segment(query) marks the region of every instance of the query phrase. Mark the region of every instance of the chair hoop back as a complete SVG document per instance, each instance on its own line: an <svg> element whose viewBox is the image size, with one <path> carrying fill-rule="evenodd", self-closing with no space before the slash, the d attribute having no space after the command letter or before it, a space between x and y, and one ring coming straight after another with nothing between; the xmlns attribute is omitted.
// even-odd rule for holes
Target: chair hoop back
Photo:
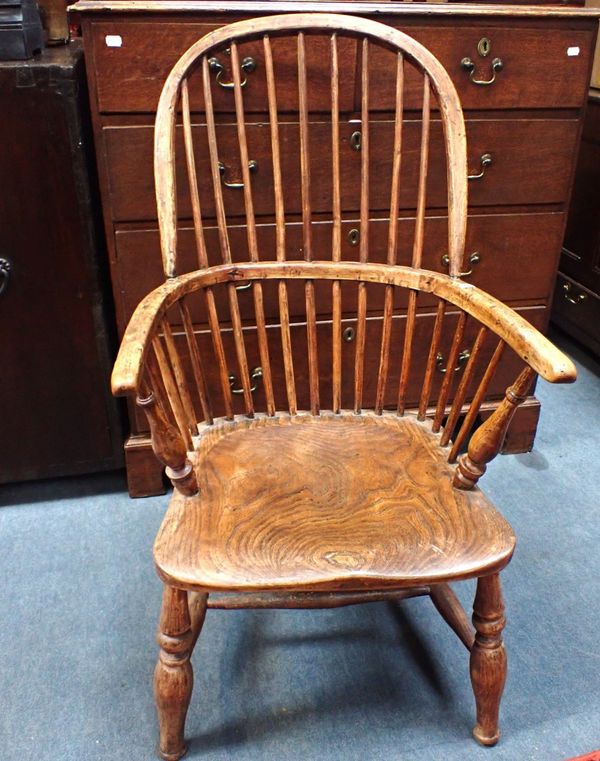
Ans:
<svg viewBox="0 0 600 761"><path fill-rule="evenodd" d="M155 135L155 181L164 271L167 278L179 274L177 246L177 185L175 151L178 111L182 112L186 160L200 267L207 266L196 173L196 151L193 147L188 77L198 65L202 73L210 163L223 264L231 256L222 190L208 55L218 48L230 47L234 92L250 256L251 260L258 260L252 192L244 116L243 93L239 70L238 43L262 38L264 46L275 194L274 209L278 230L278 259L285 258L284 238L285 216L282 188L287 179L282 172L274 63L270 39L284 35L297 37L301 176L305 259L312 259L311 229L310 144L307 97L311 85L307 78L305 35L319 34L330 37L332 149L332 210L334 226L334 262L336 258L335 236L339 234L340 212L339 70L337 40L342 36L357 38L362 56L361 87L362 138L360 207L361 213L361 236L360 261L368 261L369 169L369 48L375 45L396 53L396 113L390 207L389 253L387 263L395 263L399 201L404 87L404 58L423 74L423 101L417 210L412 266L420 267L423 244L430 124L430 89L437 101L443 129L447 171L449 275L458 276L462 268L466 228L467 196L467 172L465 126L459 99L452 81L438 60L421 44L402 32L375 21L345 15L325 13L301 13L273 16L237 22L209 33L189 48L174 66L164 86L157 111Z"/></svg>

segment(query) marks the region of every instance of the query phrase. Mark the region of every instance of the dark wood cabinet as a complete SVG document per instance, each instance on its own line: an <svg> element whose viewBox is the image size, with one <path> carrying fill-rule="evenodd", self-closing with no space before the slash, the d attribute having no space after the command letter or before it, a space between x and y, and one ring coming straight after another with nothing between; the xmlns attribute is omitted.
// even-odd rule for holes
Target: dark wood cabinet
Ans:
<svg viewBox="0 0 600 761"><path fill-rule="evenodd" d="M589 98L588 109L586 115L560 265L560 270L556 285L552 317L555 323L594 352L600 355L600 90L591 90Z"/></svg>
<svg viewBox="0 0 600 761"><path fill-rule="evenodd" d="M153 123L162 84L180 55L205 33L236 20L279 12L327 10L369 16L412 35L436 55L450 74L465 111L468 145L470 211L467 256L474 257L472 271L466 278L516 308L544 331L547 326L586 100L598 23L596 11L563 7L490 6L385 2L230 2L225 5L209 0L192 0L140 2L79 0L74 7L82 24L101 183L104 216L119 331L123 331L139 299L162 281L152 169ZM352 141L360 126L359 74L362 53L348 38L340 48L341 170L344 259L356 259L360 153ZM273 250L273 179L268 160L268 114L264 113L266 79L263 46L251 41L240 44L239 56L252 56L255 66L244 89L249 156L259 164L252 185L261 251ZM316 259L331 257L331 192L325 180L329 134L329 74L326 57L307 49L311 81L323 82L308 93L311 176L324 193L314 199ZM299 168L290 147L298 140L298 89L294 51L274 40L278 106L282 114L282 161L290 259L301 255ZM370 81L371 173L375 179L370 197L370 218L384 220L388 206L394 111L393 77L374 59ZM425 266L444 271L445 174L439 117L433 114L424 258ZM411 194L417 170L421 95L416 77L406 82L401 226L409 232L414 223L416 196ZM145 422L132 409L131 434L125 449L131 494L148 494L161 487L160 468L154 459ZM192 118L207 239L217 236L205 145L206 121L198 71L190 79ZM239 178L232 90L214 85L220 158L228 177ZM505 444L506 451L526 451L533 446L540 403L532 394L514 417ZM196 268L188 189L178 187L180 273ZM235 217L243 211L243 194L229 188L223 193L236 259L249 258L242 230L236 228ZM387 226L371 224L370 251L377 251ZM199 332L206 331L206 318L199 312L192 317ZM221 60L225 82L231 75L226 50ZM177 161L183 157L181 132L177 137ZM266 294L267 321L276 314ZM328 320L326 298L318 318ZM496 72L491 64L500 58L503 66ZM462 64L467 57L473 62L472 70ZM301 315L291 302L291 317ZM245 315L242 292L239 307Z"/></svg>
<svg viewBox="0 0 600 761"><path fill-rule="evenodd" d="M122 464L122 436L116 407L109 390L111 356L108 326L113 305L105 303L106 292L102 287L101 231L96 221L98 202L94 196L92 147L84 117L88 111L85 75L81 45L76 42L63 48L50 49L28 62L0 62L0 483L116 468Z"/></svg>

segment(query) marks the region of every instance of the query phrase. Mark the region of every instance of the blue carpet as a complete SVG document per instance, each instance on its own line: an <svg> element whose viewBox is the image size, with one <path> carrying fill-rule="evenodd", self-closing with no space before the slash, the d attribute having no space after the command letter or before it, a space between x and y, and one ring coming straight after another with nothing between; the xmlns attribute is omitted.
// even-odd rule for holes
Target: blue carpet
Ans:
<svg viewBox="0 0 600 761"><path fill-rule="evenodd" d="M189 758L207 761L237 760L414 761L558 761L600 747L600 505L598 485L600 481L600 366L562 338L563 343L579 365L580 381L573 387L538 386L543 411L534 453L496 459L484 480L484 487L512 523L519 541L514 560L503 575L508 618L509 677L501 712L503 737L495 749L481 749L470 739L474 710L468 675L468 654L425 597L407 601L398 609L382 603L330 611L210 611L194 657L196 686L188 718ZM168 497L130 501L121 474L4 487L0 492L0 759L23 761L151 760L157 732L150 684L156 653L154 634L162 589L152 567L150 548ZM465 605L470 605L474 585L468 581L455 587Z"/></svg>

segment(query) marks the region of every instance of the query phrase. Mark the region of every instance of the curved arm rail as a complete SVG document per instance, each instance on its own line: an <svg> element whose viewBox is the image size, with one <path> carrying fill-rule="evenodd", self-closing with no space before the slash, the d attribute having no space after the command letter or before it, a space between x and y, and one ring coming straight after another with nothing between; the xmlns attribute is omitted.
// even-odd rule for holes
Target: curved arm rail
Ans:
<svg viewBox="0 0 600 761"><path fill-rule="evenodd" d="M503 340L537 373L547 381L555 383L568 383L576 380L576 369L571 361L535 328L512 309L475 286L437 272L394 265L374 264L287 261L223 265L190 273L169 280L146 296L136 309L126 330L112 375L112 391L118 395L138 393L146 353L156 327L169 308L185 295L202 288L224 283L258 280L277 279L345 280L390 285L431 293L462 309L492 331Z"/></svg>

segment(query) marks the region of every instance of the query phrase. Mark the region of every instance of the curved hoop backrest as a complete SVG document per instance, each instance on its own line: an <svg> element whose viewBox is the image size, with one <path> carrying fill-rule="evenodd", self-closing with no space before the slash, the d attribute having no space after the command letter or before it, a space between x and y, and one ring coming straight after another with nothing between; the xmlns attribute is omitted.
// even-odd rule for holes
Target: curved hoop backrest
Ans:
<svg viewBox="0 0 600 761"><path fill-rule="evenodd" d="M274 200L272 213L276 220L277 260L285 259L285 212L283 201L286 178L282 172L274 61L270 38L283 35L297 37L300 170L304 259L313 260L310 161L310 141L305 35L321 34L330 38L332 174L332 260L340 261L341 212L340 129L340 71L338 59L338 39L345 37L359 38L362 58L361 85L361 103L360 262L369 262L369 50L375 44L396 54L395 118L390 194L387 264L396 264L400 202L404 76L404 59L423 74L422 118L414 242L412 248L412 266L420 268L422 261L430 130L431 90L438 103L443 128L447 173L449 275L458 276L462 268L466 228L467 190L466 137L462 111L456 90L445 69L427 49L406 34L378 22L339 14L320 13L279 15L237 22L211 32L194 44L175 65L165 83L158 106L155 134L155 181L164 271L168 278L178 274L177 245L177 185L175 151L178 110L182 112L183 134L191 203L200 269L208 264L196 170L197 154L192 141L189 76L196 67L200 67L203 84L207 138L219 239L223 263L232 262L223 197L211 84L209 53L229 46L233 81L229 86L233 89L242 180L238 187L243 190L249 254L251 261L259 260L253 203L251 170L247 144L238 43L262 39L264 50L273 175Z"/></svg>

